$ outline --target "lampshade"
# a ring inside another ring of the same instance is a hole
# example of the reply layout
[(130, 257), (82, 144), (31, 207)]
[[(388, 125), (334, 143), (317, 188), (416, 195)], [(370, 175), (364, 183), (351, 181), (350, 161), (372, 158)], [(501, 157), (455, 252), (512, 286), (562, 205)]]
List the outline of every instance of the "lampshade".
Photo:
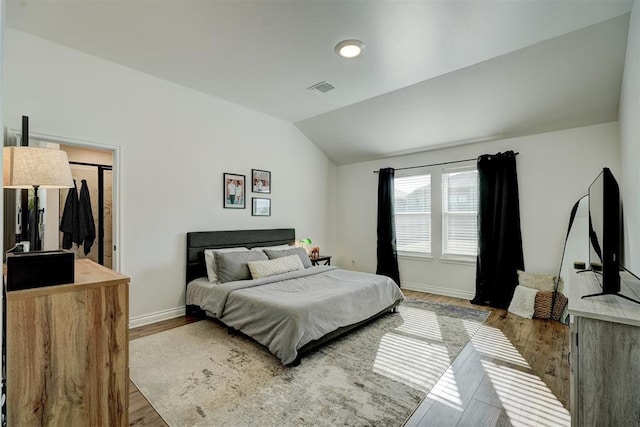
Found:
[(51, 188), (70, 188), (74, 186), (73, 180), (66, 152), (54, 149), (18, 146), (3, 147), (3, 180), (5, 188), (30, 188), (37, 186), (44, 189)]
[(305, 244), (311, 244), (312, 242), (310, 238), (305, 238), (300, 240), (300, 243)]

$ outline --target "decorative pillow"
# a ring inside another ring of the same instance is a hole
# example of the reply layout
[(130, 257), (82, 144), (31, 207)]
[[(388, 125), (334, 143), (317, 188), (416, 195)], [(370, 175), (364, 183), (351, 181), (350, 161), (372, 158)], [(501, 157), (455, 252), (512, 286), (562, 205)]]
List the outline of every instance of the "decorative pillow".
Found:
[(224, 283), (234, 281), (251, 279), (251, 274), (248, 266), (248, 262), (253, 261), (268, 260), (267, 256), (263, 253), (259, 251), (245, 251), (241, 252), (215, 253), (217, 268), (217, 275), (219, 283)]
[(301, 270), (305, 269), (298, 255), (292, 255), (264, 261), (252, 261), (247, 263), (253, 279), (286, 273), (292, 271)]
[(267, 250), (282, 250), (294, 248), (295, 246), (290, 245), (286, 244), (282, 244), (282, 245), (269, 246), (265, 247), (254, 247), (250, 249), (253, 250), (262, 251)]
[(553, 291), (555, 286), (555, 279), (554, 275), (550, 274), (533, 274), (518, 270), (518, 284), (525, 287), (534, 289), (542, 291)]
[[(562, 317), (564, 309), (567, 304), (568, 300), (564, 295), (558, 292), (556, 295), (555, 304), (553, 304), (553, 296), (554, 292), (550, 291), (539, 291), (535, 297), (534, 312), (534, 318), (549, 319), (560, 321)], [(553, 306), (553, 313), (552, 310), (552, 304)]]
[(233, 248), (208, 249), (204, 251), (205, 263), (208, 278), (210, 283), (215, 283), (218, 281), (217, 274), (217, 268), (216, 264), (215, 253), (220, 252), (237, 252), (250, 251), (245, 247), (231, 247)]
[(538, 291), (534, 289), (519, 285), (520, 286), (516, 286), (514, 294), (508, 309), (508, 311), (525, 318), (530, 319), (533, 317), (535, 309), (535, 298)]
[(263, 252), (267, 255), (269, 259), (274, 259), (292, 255), (298, 255), (301, 261), (304, 266), (304, 268), (308, 268), (312, 266), (311, 262), (305, 249), (301, 247), (292, 247), (294, 248), (283, 250), (269, 250), (265, 249)]

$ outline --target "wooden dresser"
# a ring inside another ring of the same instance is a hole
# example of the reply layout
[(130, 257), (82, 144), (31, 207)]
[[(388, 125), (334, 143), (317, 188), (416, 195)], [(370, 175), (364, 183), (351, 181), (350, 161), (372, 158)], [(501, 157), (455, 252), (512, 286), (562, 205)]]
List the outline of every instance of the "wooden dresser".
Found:
[[(569, 302), (568, 310), (570, 315), (571, 346), (570, 363), (571, 368), (570, 385), (572, 426), (636, 426), (640, 424), (640, 305), (612, 295), (581, 299), (582, 295), (592, 294), (602, 291), (593, 272), (576, 273), (571, 279), (567, 291)], [(640, 301), (640, 281), (624, 272), (621, 276), (621, 293)]]
[(87, 259), (75, 260), (75, 283), (17, 291), (6, 292), (6, 310), (7, 426), (128, 426), (128, 379), (128, 288), (129, 278)]

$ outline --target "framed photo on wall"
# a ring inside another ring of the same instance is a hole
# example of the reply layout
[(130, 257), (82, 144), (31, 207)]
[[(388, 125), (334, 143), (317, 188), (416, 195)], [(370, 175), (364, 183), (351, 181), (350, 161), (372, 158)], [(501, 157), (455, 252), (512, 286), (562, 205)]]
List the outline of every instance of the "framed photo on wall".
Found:
[(271, 172), (262, 170), (252, 169), (252, 192), (257, 193), (271, 193)]
[(252, 198), (252, 216), (271, 216), (271, 199), (267, 198)]
[(223, 206), (225, 208), (230, 208), (243, 209), (246, 207), (245, 202), (245, 175), (229, 173), (223, 173), (223, 193), (224, 197)]

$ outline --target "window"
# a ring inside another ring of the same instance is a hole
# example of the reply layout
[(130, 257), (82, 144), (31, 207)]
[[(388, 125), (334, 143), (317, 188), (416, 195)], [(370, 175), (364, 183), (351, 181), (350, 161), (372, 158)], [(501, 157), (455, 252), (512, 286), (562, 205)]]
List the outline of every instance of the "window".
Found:
[(395, 177), (394, 182), (395, 217), (397, 248), (399, 252), (421, 256), (429, 255), (431, 251), (431, 174), (421, 174), (403, 177)]
[(442, 176), (442, 233), (443, 241), (442, 252), (443, 256), (475, 256), (477, 252), (477, 220), (478, 198), (478, 177), (477, 170), (464, 169), (444, 170)]

